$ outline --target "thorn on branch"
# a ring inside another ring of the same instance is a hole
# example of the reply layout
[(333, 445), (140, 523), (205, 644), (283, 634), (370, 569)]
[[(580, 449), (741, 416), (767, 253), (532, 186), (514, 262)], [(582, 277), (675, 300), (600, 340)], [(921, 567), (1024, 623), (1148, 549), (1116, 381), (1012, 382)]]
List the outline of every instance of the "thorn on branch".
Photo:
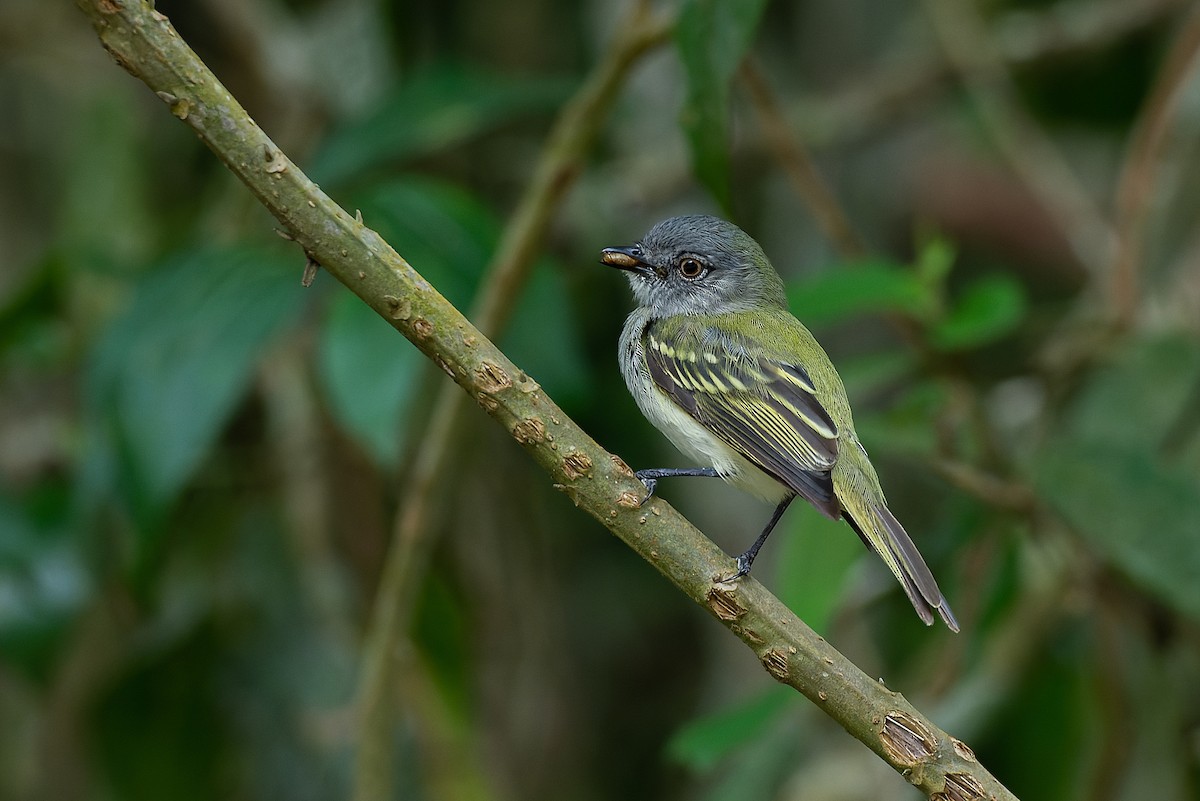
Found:
[[(314, 281), (318, 271), (320, 268), (320, 264), (311, 255), (306, 253), (306, 261), (301, 282), (302, 286), (306, 288), (311, 286)], [(291, 238), (289, 236), (284, 238)]]

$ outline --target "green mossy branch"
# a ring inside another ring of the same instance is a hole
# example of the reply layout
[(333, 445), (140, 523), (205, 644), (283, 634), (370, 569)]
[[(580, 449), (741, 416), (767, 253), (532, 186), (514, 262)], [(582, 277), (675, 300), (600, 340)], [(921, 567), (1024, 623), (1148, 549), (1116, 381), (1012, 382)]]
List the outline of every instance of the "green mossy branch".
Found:
[(658, 499), (638, 508), (642, 487), (622, 460), (604, 450), (561, 411), (537, 384), (474, 327), (375, 232), (340, 208), (299, 170), (258, 127), (177, 34), (166, 18), (143, 0), (78, 0), (104, 45), (122, 67), (148, 85), (250, 189), (308, 255), (376, 311), (438, 365), (530, 454), (577, 506), (597, 519), (748, 645), (775, 679), (796, 688), (930, 797), (945, 800), (1014, 798), (975, 758), (967, 747), (936, 727), (901, 696), (873, 680), (811, 630), (755, 579), (723, 583), (733, 564), (723, 552), (666, 503)]

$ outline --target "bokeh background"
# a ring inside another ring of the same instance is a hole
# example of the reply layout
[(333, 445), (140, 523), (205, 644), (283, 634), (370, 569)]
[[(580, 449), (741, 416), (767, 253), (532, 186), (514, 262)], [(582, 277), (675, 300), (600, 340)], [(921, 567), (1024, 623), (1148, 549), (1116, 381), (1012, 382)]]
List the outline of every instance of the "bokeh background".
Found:
[[(1200, 21), (1184, 0), (691, 2), (683, 3), (683, 25), (633, 64), (548, 227), (501, 344), (585, 429), (635, 467), (680, 465), (679, 458), (638, 414), (617, 373), (614, 343), (630, 302), (624, 278), (596, 264), (600, 247), (633, 242), (657, 219), (684, 211), (727, 214), (759, 239), (788, 282), (792, 302), (838, 363), (892, 506), (924, 551), (964, 626), (959, 636), (921, 626), (893, 581), (846, 528), (793, 508), (754, 572), (849, 657), (973, 746), (983, 762), (1022, 799), (1200, 799)], [(301, 289), (302, 256), (251, 197), (152, 93), (115, 66), (72, 4), (6, 0), (0, 14), (0, 799), (333, 799), (351, 796), (364, 724), (354, 709), (383, 565), (444, 375), (327, 274)], [(773, 682), (748, 650), (552, 487), (512, 441), (474, 409), (462, 419), (449, 463), (429, 490), (428, 562), (414, 582), (415, 609), (393, 676), (392, 797), (415, 799), (914, 799), (918, 792), (802, 699)], [(560, 113), (631, 13), (628, 1), (159, 0), (158, 7), (289, 155), (347, 209), (355, 209), (448, 298), (468, 309)], [(744, 549), (770, 510), (724, 486), (684, 479), (661, 490), (730, 553)]]

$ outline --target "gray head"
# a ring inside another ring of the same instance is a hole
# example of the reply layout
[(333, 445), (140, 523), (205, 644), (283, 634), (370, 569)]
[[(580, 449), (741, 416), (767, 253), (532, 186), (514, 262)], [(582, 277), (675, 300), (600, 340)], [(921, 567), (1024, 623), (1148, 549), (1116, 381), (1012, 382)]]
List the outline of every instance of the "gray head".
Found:
[(641, 306), (648, 307), (657, 318), (685, 314), (716, 314), (748, 310), (768, 306), (786, 307), (783, 283), (756, 241), (735, 225), (713, 216), (695, 215), (669, 218), (655, 225), (637, 244), (627, 247), (606, 248), (602, 253), (602, 263), (626, 270), (634, 295)]

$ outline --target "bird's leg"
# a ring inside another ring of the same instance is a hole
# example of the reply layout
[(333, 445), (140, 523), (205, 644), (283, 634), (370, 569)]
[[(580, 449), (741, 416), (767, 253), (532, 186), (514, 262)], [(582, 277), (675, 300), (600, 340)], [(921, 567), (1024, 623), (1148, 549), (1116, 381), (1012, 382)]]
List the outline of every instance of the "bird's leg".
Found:
[(635, 475), (647, 489), (647, 493), (638, 505), (644, 505), (653, 495), (659, 479), (663, 478), (685, 476), (719, 477), (719, 473), (713, 468), (698, 467), (699, 468), (661, 468), (638, 470)]
[(754, 543), (736, 559), (738, 570), (729, 580), (734, 580), (746, 575), (750, 572), (753, 561), (787, 508), (795, 497), (794, 495), (788, 495), (777, 507), (763, 530)]

